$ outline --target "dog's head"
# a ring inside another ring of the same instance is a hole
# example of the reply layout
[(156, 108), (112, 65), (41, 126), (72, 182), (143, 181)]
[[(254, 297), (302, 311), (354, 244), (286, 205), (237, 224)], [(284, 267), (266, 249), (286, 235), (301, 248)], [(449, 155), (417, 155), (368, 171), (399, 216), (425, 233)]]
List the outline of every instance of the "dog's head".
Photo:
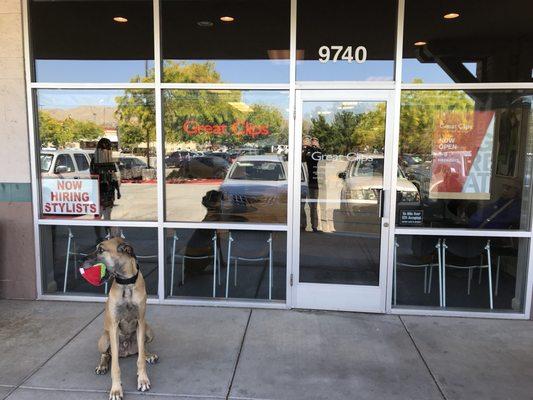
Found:
[(135, 255), (132, 246), (126, 242), (120, 237), (115, 237), (99, 243), (96, 249), (96, 260), (105, 264), (110, 273), (125, 276), (135, 272), (131, 269), (135, 269)]

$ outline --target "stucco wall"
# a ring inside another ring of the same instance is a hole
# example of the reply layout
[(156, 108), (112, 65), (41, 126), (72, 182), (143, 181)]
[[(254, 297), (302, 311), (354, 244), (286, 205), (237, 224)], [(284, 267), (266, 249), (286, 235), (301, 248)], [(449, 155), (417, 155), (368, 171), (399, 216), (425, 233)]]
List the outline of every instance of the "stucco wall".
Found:
[(0, 128), (2, 143), (0, 147), (0, 182), (30, 182), (30, 176), (25, 91), (21, 5), (21, 0), (0, 0)]
[(21, 0), (0, 0), (0, 136), (1, 140), (0, 151), (0, 298), (35, 298), (35, 264), (30, 182), (30, 171), (24, 69), (23, 46), (22, 11)]

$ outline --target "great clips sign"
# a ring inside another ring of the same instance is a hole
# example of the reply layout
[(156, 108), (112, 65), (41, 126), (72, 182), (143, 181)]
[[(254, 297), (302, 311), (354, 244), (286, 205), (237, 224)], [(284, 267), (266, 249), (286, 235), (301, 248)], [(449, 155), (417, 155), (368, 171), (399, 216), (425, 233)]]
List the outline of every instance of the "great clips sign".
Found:
[(195, 136), (205, 134), (219, 136), (231, 135), (242, 136), (249, 136), (255, 138), (262, 136), (267, 136), (271, 133), (268, 125), (264, 124), (254, 124), (245, 120), (237, 120), (230, 124), (202, 124), (195, 120), (185, 120), (182, 128), (184, 132), (191, 136)]
[(438, 121), (433, 137), (432, 166), (429, 197), (435, 199), (461, 199), (484, 200), (490, 199), (490, 185), (492, 173), (492, 159), (494, 132), (494, 111), (477, 111), (445, 112)]

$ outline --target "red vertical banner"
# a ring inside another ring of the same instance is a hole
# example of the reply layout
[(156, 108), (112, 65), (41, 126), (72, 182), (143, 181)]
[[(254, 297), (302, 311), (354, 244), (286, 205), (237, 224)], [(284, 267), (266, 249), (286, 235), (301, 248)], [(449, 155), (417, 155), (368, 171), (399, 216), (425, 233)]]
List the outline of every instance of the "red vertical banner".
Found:
[(429, 197), (435, 199), (468, 199), (485, 200), (490, 199), (490, 186), (494, 132), (494, 119), (495, 113), (491, 111), (453, 111), (440, 114), (436, 123), (436, 127), (433, 135), (432, 168)]

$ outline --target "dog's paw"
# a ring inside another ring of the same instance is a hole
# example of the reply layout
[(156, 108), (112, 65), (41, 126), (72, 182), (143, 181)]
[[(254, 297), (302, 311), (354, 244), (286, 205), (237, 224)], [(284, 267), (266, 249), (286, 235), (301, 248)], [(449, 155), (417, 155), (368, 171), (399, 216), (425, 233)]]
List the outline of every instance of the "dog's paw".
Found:
[(143, 392), (150, 390), (150, 381), (146, 375), (143, 377), (139, 376), (138, 379), (138, 381), (137, 390)]
[(103, 375), (107, 373), (108, 371), (108, 365), (98, 365), (95, 369), (95, 373), (98, 375)]
[(120, 384), (116, 385), (113, 385), (109, 395), (109, 400), (122, 400), (123, 398), (123, 394), (122, 385)]
[(157, 363), (159, 358), (158, 355), (154, 354), (149, 354), (147, 355), (146, 356), (146, 362), (149, 364), (153, 364)]

